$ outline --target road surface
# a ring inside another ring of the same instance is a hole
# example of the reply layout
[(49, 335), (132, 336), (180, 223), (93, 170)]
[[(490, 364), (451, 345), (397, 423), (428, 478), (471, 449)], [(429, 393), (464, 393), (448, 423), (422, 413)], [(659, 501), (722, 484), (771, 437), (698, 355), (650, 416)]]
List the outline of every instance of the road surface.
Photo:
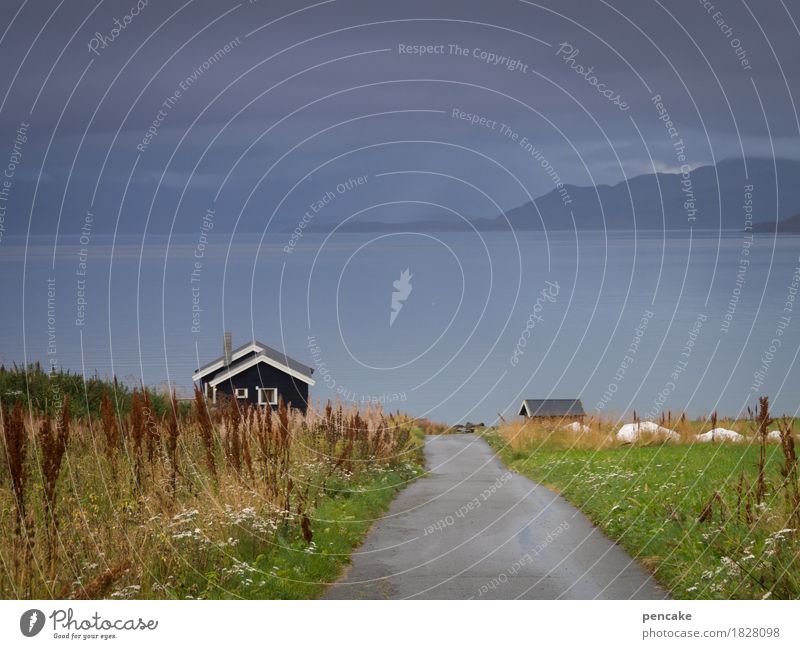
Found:
[(633, 558), (599, 531), (584, 515), (557, 494), (522, 476), (508, 471), (482, 439), (470, 434), (428, 437), (424, 446), (429, 474), (413, 483), (397, 496), (386, 516), (376, 522), (362, 547), (354, 553), (351, 569), (325, 594), (330, 599), (596, 599), (662, 599), (668, 596)]

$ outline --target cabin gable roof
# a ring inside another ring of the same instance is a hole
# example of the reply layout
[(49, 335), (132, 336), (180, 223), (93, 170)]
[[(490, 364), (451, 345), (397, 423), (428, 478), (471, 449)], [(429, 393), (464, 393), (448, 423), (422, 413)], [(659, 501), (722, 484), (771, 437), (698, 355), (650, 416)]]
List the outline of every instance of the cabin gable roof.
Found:
[(580, 399), (526, 399), (523, 400), (518, 414), (530, 417), (567, 417), (584, 416), (585, 413)]
[(226, 367), (223, 355), (198, 369), (192, 376), (193, 381), (204, 380), (214, 386), (246, 369), (255, 365), (260, 362), (264, 362), (310, 385), (315, 385), (311, 375), (314, 369), (299, 362), (285, 354), (258, 341), (254, 341), (245, 344), (231, 351), (231, 364)]

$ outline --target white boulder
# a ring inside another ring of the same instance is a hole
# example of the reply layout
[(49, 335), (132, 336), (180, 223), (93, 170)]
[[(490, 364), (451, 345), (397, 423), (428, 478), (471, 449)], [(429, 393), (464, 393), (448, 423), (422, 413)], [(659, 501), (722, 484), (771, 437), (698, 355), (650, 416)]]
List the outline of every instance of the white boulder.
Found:
[(703, 443), (719, 441), (741, 442), (745, 441), (745, 437), (737, 432), (732, 430), (718, 427), (707, 432), (696, 436), (696, 440)]
[(767, 442), (774, 442), (781, 443), (781, 432), (778, 430), (774, 430), (767, 433)]
[(572, 432), (585, 433), (592, 432), (590, 427), (579, 422), (576, 421), (564, 426), (564, 429), (572, 431)]
[(679, 435), (675, 431), (661, 426), (651, 421), (643, 421), (645, 422), (632, 423), (623, 425), (616, 434), (617, 441), (632, 442), (637, 440), (644, 435), (648, 435), (673, 440), (679, 440)]

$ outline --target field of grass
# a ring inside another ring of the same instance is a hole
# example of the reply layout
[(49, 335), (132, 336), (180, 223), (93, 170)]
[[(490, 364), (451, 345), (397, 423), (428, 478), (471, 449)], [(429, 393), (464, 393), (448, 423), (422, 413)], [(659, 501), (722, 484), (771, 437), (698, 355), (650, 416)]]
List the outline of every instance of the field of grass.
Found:
[[(215, 544), (194, 532), (192, 516), (182, 518), (181, 526), (191, 533), (175, 544), (180, 552), (195, 559), (194, 571), (183, 571), (180, 583), (174, 578), (162, 594), (145, 593), (137, 596), (149, 598), (155, 597), (217, 599), (237, 598), (256, 599), (309, 599), (319, 597), (339, 576), (349, 561), (350, 554), (363, 540), (373, 521), (384, 513), (395, 494), (420, 472), (415, 466), (384, 470), (368, 479), (342, 486), (336, 495), (323, 498), (314, 510), (312, 524), (314, 531), (313, 543), (308, 543), (299, 535), (278, 534), (267, 542), (254, 542), (264, 533), (252, 530), (260, 525), (250, 512), (225, 512), (226, 524), (235, 521), (233, 535), (236, 551), (228, 550), (225, 542)], [(169, 566), (161, 565), (161, 570), (169, 583)], [(207, 527), (214, 528), (213, 516), (205, 518)]]
[(210, 410), (199, 393), (193, 403), (180, 406), (167, 395), (159, 398), (167, 407), (159, 414), (149, 391), (127, 391), (127, 411), (115, 408), (105, 395), (95, 409), (84, 403), (85, 416), (74, 416), (68, 393), (43, 411), (4, 401), (0, 410), (0, 598), (309, 598), (319, 596), (338, 576), (374, 520), (381, 515), (396, 492), (422, 471), (421, 429), (406, 415), (332, 406), (303, 415), (282, 405), (273, 413), (229, 404)]
[[(613, 440), (594, 421), (591, 432), (576, 434), (558, 428), (511, 424), (485, 435), (489, 442), (512, 469), (554, 489), (576, 505), (611, 538), (644, 564), (676, 598), (800, 598), (800, 538), (798, 530), (797, 460), (786, 456), (783, 443), (761, 445), (755, 435), (745, 444), (724, 443), (708, 444), (690, 443), (687, 430), (677, 443), (644, 442), (623, 445)], [(758, 427), (752, 422), (727, 422), (741, 432)], [(686, 422), (686, 428), (710, 428), (702, 422)], [(758, 479), (763, 465), (763, 482)]]

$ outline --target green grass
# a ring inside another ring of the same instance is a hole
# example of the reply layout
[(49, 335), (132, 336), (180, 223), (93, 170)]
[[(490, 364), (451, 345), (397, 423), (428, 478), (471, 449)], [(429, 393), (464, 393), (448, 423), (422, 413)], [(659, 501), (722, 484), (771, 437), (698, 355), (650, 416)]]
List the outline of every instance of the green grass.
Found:
[[(314, 538), (311, 544), (305, 541), (295, 525), (276, 535), (258, 533), (253, 524), (258, 519), (237, 522), (230, 532), (236, 543), (227, 551), (218, 544), (207, 545), (192, 538), (186, 539), (194, 546), (186, 554), (197, 562), (197, 569), (181, 570), (178, 580), (162, 580), (172, 584), (163, 594), (170, 598), (231, 599), (311, 599), (320, 597), (348, 566), (353, 550), (362, 543), (372, 525), (388, 508), (395, 495), (423, 472), (424, 464), (422, 449), (425, 434), (417, 426), (411, 429), (411, 449), (404, 464), (374, 470), (353, 481), (344, 479), (333, 480), (327, 485), (326, 494), (314, 510), (310, 520)], [(159, 566), (155, 571), (163, 575), (171, 573), (168, 566)]]
[[(69, 397), (73, 415), (81, 417), (88, 415), (99, 416), (102, 398), (106, 396), (114, 405), (118, 413), (128, 414), (131, 405), (132, 389), (121, 382), (105, 379), (95, 375), (84, 379), (82, 375), (68, 371), (48, 372), (38, 363), (23, 366), (13, 366), (9, 368), (0, 364), (0, 403), (12, 404), (17, 400), (21, 401), (26, 410), (30, 408), (35, 413), (57, 416), (64, 398)], [(149, 389), (149, 396), (152, 408), (160, 418), (169, 408), (169, 401), (164, 394), (164, 390)], [(189, 406), (181, 404), (184, 414)]]
[[(789, 515), (779, 488), (783, 458), (778, 445), (769, 445), (766, 469), (768, 491), (764, 508), (753, 512), (753, 521), (747, 525), (742, 506), (737, 506), (737, 484), (744, 473), (746, 487), (754, 483), (759, 447), (728, 444), (632, 446), (600, 450), (559, 448), (543, 444), (513, 451), (497, 433), (489, 433), (486, 438), (510, 468), (554, 489), (582, 510), (599, 527), (645, 565), (675, 598), (800, 598), (800, 549), (796, 534), (785, 532)], [(722, 498), (714, 502), (710, 519), (700, 522), (701, 515), (715, 492)]]
[[(350, 560), (350, 554), (363, 540), (374, 521), (382, 515), (397, 492), (418, 475), (419, 470), (410, 465), (401, 469), (389, 469), (377, 476), (373, 476), (355, 485), (331, 485), (331, 494), (324, 498), (313, 512), (312, 525), (314, 532), (313, 542), (308, 545), (298, 533), (276, 535), (266, 541), (245, 524), (238, 524), (233, 539), (237, 542), (228, 549), (216, 545), (210, 547), (199, 538), (187, 537), (185, 541), (189, 564), (182, 571), (171, 570), (172, 575), (178, 573), (162, 596), (179, 599), (190, 598), (213, 599), (239, 598), (250, 599), (312, 599), (322, 595), (330, 583), (336, 581)], [(167, 566), (156, 566), (156, 572), (164, 573)]]

